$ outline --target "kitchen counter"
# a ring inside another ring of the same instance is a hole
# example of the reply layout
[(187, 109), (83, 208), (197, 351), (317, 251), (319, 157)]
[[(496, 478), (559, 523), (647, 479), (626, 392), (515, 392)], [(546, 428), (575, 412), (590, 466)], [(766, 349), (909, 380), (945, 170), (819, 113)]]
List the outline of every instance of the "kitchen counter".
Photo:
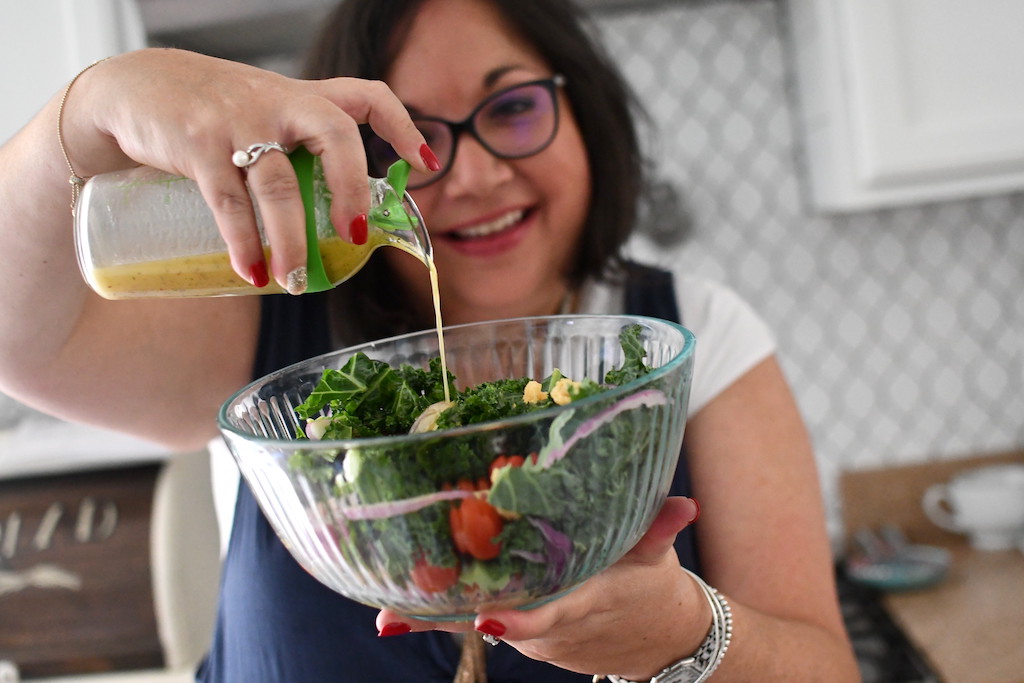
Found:
[(1024, 453), (1019, 451), (909, 466), (847, 472), (840, 480), (847, 536), (862, 528), (876, 529), (886, 523), (899, 525), (911, 542), (943, 546), (953, 553), (953, 563), (946, 580), (930, 588), (886, 595), (883, 602), (894, 620), (946, 683), (1024, 683), (1024, 553), (1018, 550), (983, 552), (972, 549), (965, 537), (940, 529), (923, 514), (920, 503), (924, 490), (934, 483), (944, 482), (963, 469), (1006, 462), (1024, 462)]
[(884, 602), (892, 617), (918, 647), (947, 683), (1020, 683), (1024, 678), (1024, 554), (1018, 551), (982, 552), (972, 550), (966, 542), (947, 546), (953, 553), (954, 561), (946, 581), (930, 589), (887, 595)]

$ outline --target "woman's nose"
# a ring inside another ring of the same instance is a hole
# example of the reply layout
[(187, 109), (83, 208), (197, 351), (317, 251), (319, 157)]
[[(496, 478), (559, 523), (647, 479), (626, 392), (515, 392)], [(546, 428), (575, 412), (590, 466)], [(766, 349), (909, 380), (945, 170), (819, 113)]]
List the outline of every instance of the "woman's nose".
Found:
[(510, 179), (513, 175), (513, 170), (509, 161), (498, 157), (489, 151), (471, 135), (464, 134), (459, 142), (451, 167), (443, 180), (445, 187), (445, 192), (452, 196), (482, 193), (488, 191)]

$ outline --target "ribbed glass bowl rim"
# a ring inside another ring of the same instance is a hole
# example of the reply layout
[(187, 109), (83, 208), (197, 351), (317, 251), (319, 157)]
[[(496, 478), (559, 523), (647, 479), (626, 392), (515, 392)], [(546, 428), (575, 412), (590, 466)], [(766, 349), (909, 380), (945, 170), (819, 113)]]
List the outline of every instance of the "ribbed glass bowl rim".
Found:
[(283, 450), (307, 449), (328, 450), (350, 450), (360, 448), (383, 448), (396, 444), (408, 445), (432, 439), (455, 437), (527, 424), (549, 416), (553, 418), (567, 410), (579, 410), (595, 403), (626, 396), (672, 372), (693, 355), (696, 339), (690, 330), (674, 322), (649, 316), (622, 314), (563, 314), (559, 315), (519, 317), (443, 326), (444, 332), (467, 328), (506, 324), (529, 323), (548, 323), (556, 321), (583, 321), (593, 319), (622, 319), (624, 326), (634, 323), (642, 323), (654, 327), (667, 327), (680, 333), (684, 341), (683, 347), (672, 359), (640, 378), (563, 406), (554, 406), (546, 409), (512, 417), (437, 431), (410, 434), (343, 440), (306, 440), (273, 438), (254, 435), (235, 428), (228, 420), (230, 406), (240, 397), (251, 392), (256, 387), (270, 382), (296, 371), (300, 367), (314, 364), (331, 357), (346, 357), (363, 350), (435, 333), (435, 329), (431, 328), (363, 343), (311, 357), (284, 367), (249, 383), (237, 391), (223, 403), (218, 413), (218, 425), (222, 432), (228, 432), (246, 441)]

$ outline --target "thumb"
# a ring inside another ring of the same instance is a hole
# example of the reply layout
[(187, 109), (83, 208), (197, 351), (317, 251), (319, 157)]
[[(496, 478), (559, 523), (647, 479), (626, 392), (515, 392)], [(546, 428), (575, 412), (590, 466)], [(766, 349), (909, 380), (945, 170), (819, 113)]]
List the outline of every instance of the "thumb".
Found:
[(679, 532), (698, 520), (700, 513), (700, 505), (695, 499), (675, 496), (667, 498), (653, 523), (646, 533), (629, 552), (626, 557), (634, 561), (644, 563), (653, 563), (659, 560), (664, 553), (669, 550)]

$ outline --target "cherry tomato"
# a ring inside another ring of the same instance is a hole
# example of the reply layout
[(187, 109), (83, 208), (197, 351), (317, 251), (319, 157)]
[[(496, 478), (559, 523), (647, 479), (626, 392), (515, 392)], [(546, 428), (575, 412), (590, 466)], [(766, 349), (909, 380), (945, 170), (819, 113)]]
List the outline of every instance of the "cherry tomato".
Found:
[(501, 543), (494, 540), (503, 528), (503, 522), (496, 509), (484, 500), (476, 498), (467, 498), (459, 504), (453, 505), (449, 514), (452, 534), (457, 550), (482, 560), (494, 559), (500, 553)]
[[(493, 477), (495, 470), (499, 469), (506, 466), (518, 467), (523, 465), (524, 461), (524, 457), (519, 455), (499, 455), (494, 460), (489, 467), (488, 476), (493, 483)], [(534, 461), (537, 459), (534, 455)]]
[(410, 575), (415, 585), (425, 592), (432, 593), (442, 592), (453, 586), (458, 580), (460, 569), (457, 562), (454, 566), (448, 567), (437, 566), (428, 562), (422, 555), (416, 561)]

